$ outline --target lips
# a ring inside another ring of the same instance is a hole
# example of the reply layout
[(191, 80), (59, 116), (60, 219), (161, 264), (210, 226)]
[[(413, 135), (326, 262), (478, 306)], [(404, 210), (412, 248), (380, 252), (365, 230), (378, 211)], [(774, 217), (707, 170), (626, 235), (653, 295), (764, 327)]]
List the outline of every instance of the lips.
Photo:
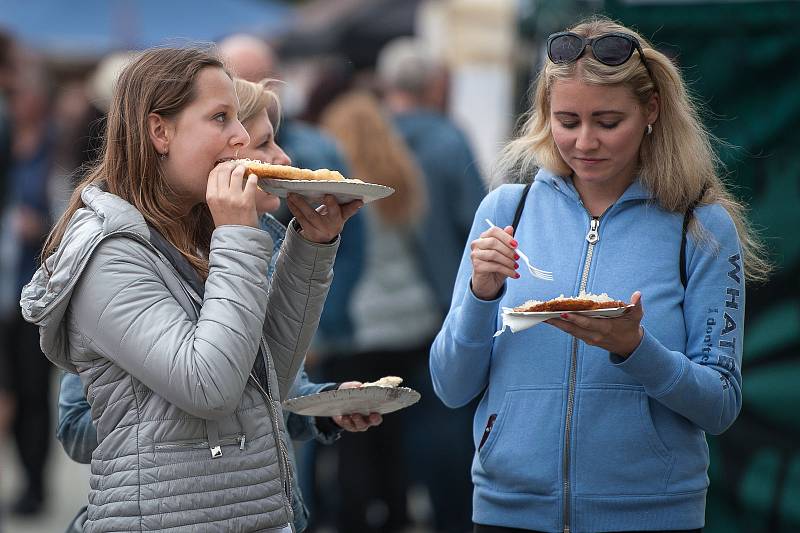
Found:
[(225, 157), (227, 158), (223, 158), (216, 160), (215, 165), (215, 166), (225, 162), (234, 160), (234, 158), (232, 157)]

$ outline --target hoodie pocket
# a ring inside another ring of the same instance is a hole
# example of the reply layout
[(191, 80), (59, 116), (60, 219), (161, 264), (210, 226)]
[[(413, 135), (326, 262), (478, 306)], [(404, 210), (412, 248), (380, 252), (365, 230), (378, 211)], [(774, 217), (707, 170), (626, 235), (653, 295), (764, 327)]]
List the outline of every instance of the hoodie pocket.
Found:
[(478, 451), (478, 456), (483, 472), (475, 473), (498, 490), (505, 492), (516, 492), (536, 494), (552, 494), (558, 490), (560, 479), (558, 470), (560, 453), (560, 435), (563, 391), (560, 387), (551, 389), (520, 389), (507, 391), (502, 404), (483, 444)]
[(661, 494), (665, 492), (674, 461), (674, 457), (662, 441), (654, 425), (649, 406), (649, 399), (642, 388), (623, 388), (585, 389), (580, 391), (576, 410), (574, 443), (575, 447), (575, 473), (576, 493), (587, 495)]

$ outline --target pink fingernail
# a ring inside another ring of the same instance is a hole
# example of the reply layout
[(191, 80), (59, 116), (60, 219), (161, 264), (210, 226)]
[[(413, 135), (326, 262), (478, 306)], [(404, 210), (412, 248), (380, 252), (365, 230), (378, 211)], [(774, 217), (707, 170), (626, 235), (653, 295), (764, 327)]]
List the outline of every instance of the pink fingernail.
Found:
[(518, 246), (518, 242), (516, 240), (512, 240), (511, 239), (510, 244), (513, 248), (517, 248)]
[(520, 278), (520, 274), (519, 273), (515, 273), (515, 277), (514, 275), (515, 279), (516, 279)]
[(514, 259), (515, 261), (519, 259), (520, 258), (518, 254), (515, 253), (514, 255)]
[(563, 313), (560, 315), (562, 319), (568, 319), (569, 317), (570, 316), (566, 313)]
[(520, 268), (519, 267), (518, 263), (515, 262), (514, 267), (516, 269)]

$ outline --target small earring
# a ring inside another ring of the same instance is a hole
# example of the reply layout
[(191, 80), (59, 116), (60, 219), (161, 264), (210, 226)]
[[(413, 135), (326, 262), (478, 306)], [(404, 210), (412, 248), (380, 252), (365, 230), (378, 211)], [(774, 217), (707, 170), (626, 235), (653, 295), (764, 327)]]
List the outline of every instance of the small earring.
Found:
[(166, 160), (168, 156), (168, 152), (164, 152), (159, 154), (159, 159), (163, 161), (164, 160)]
[(647, 126), (646, 133), (648, 135), (652, 134), (653, 129), (652, 124), (648, 124)]

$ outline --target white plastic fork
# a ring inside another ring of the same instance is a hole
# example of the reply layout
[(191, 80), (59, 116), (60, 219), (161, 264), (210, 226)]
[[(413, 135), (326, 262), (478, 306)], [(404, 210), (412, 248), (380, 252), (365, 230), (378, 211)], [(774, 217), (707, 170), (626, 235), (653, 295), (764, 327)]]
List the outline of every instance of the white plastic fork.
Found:
[[(532, 265), (527, 255), (522, 252), (518, 247), (515, 251), (519, 256), (525, 263), (529, 271), (534, 277), (547, 281), (553, 281), (553, 276), (552, 272), (539, 269)], [(490, 219), (486, 218), (485, 220), (487, 224), (491, 227), (498, 227)]]

